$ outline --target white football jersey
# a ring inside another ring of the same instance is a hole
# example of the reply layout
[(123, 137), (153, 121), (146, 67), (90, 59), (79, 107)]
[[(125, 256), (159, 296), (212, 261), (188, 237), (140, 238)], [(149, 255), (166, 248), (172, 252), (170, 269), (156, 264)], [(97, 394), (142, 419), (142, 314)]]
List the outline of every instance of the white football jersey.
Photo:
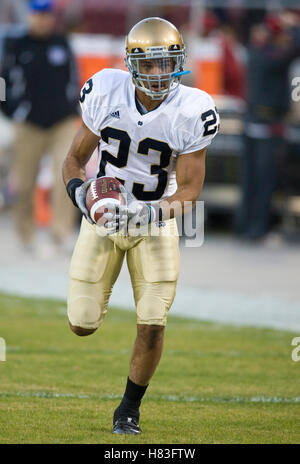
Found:
[(98, 177), (105, 175), (117, 178), (122, 182), (127, 191), (132, 192), (137, 199), (145, 201), (155, 201), (171, 196), (177, 190), (175, 170), (177, 157), (182, 155), (200, 150), (209, 145), (218, 131), (219, 125), (219, 116), (212, 98), (204, 91), (179, 84), (157, 108), (143, 115), (137, 110), (135, 96), (135, 88), (130, 73), (121, 70), (111, 69), (103, 69), (86, 82), (82, 89), (80, 99), (83, 121), (92, 132), (101, 137), (98, 149)]

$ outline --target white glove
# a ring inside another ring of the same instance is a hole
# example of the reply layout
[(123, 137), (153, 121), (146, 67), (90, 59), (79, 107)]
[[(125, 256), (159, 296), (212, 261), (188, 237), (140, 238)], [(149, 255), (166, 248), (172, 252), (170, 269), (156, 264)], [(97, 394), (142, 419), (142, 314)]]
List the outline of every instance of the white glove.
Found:
[(156, 220), (156, 213), (154, 207), (151, 206), (151, 204), (147, 204), (146, 202), (137, 200), (131, 193), (127, 192), (123, 185), (121, 185), (120, 190), (126, 202), (126, 206), (120, 206), (119, 212), (123, 221), (127, 219), (127, 224), (129, 220), (134, 226), (138, 225), (143, 226), (148, 224)]
[(134, 200), (128, 205), (127, 212), (128, 220), (131, 226), (144, 226), (154, 221), (154, 215), (153, 208), (148, 204), (142, 201)]
[(114, 203), (110, 203), (108, 199), (108, 202), (104, 206), (107, 211), (102, 215), (108, 221), (104, 225), (107, 235), (113, 234), (120, 231), (126, 227), (127, 221), (127, 206), (123, 205), (118, 206)]
[(120, 182), (119, 188), (125, 202), (125, 205), (121, 205), (119, 206), (112, 202), (108, 199), (106, 204), (104, 206), (107, 211), (102, 215), (107, 221), (104, 225), (107, 235), (113, 234), (125, 228), (127, 221), (127, 206), (128, 202), (134, 198), (131, 194), (127, 192), (123, 185)]
[(105, 208), (109, 210), (103, 216), (108, 220), (105, 224), (105, 228), (107, 229), (107, 233), (111, 234), (121, 230), (129, 227), (144, 226), (150, 223), (154, 219), (154, 215), (152, 211), (152, 207), (144, 202), (135, 200), (128, 205), (121, 205), (117, 208), (115, 204), (106, 204)]
[(121, 183), (120, 187), (120, 191), (125, 200), (125, 205), (116, 206), (114, 203), (110, 203), (108, 198), (105, 208), (109, 210), (102, 215), (107, 221), (104, 226), (107, 234), (112, 234), (122, 230), (123, 229), (128, 229), (128, 227), (144, 226), (149, 224), (157, 219), (156, 211), (154, 207), (142, 201), (136, 200), (134, 196), (127, 191)]
[(85, 182), (80, 186), (76, 188), (75, 193), (75, 199), (78, 207), (81, 211), (86, 219), (90, 224), (94, 224), (94, 223), (90, 217), (86, 206), (86, 197), (87, 191), (91, 183), (94, 179), (89, 179), (89, 180)]

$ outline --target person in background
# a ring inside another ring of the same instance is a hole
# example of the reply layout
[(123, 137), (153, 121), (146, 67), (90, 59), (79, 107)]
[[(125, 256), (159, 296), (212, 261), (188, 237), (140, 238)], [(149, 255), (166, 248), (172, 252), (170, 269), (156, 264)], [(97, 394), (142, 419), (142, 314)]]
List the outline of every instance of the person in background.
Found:
[(75, 60), (66, 38), (55, 34), (55, 18), (52, 0), (31, 0), (28, 18), (28, 30), (21, 37), (5, 39), (1, 76), (6, 80), (6, 101), (1, 106), (3, 113), (15, 123), (15, 156), (13, 162), (13, 176), (17, 191), (17, 196), (14, 213), (17, 232), (24, 249), (34, 250), (34, 230), (33, 197), (41, 159), (46, 154), (51, 155), (53, 164), (53, 186), (51, 194), (52, 217), (51, 226), (51, 236), (55, 245), (62, 246), (67, 242), (69, 234), (72, 233), (75, 220), (74, 211), (68, 200), (61, 177), (61, 170), (64, 156), (76, 129), (79, 85)]
[(242, 46), (237, 41), (234, 30), (229, 26), (222, 26), (217, 17), (212, 11), (206, 11), (203, 20), (203, 37), (218, 39), (219, 44), (222, 55), (223, 89), (223, 94), (243, 99), (245, 98), (245, 75), (244, 62), (241, 53)]
[(294, 59), (300, 55), (300, 39), (299, 16), (292, 12), (284, 11), (276, 16), (268, 16), (264, 24), (257, 25), (252, 28), (251, 41), (248, 52), (247, 81), (247, 111), (245, 123), (245, 149), (242, 162), (242, 177), (241, 182), (242, 196), (241, 203), (238, 208), (235, 220), (236, 231), (239, 236), (248, 240), (255, 241), (265, 238), (270, 230), (271, 208), (272, 195), (278, 178), (278, 162), (285, 152), (285, 119), (290, 109), (291, 97), (291, 88), (289, 80), (289, 66)]

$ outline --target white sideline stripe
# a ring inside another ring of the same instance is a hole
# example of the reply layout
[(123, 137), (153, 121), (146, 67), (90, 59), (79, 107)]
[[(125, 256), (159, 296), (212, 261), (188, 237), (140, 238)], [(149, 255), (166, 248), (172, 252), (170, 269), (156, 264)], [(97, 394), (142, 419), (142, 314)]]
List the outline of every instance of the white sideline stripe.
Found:
[[(296, 334), (300, 332), (300, 312), (298, 303), (268, 296), (259, 296), (247, 295), (220, 290), (198, 289), (184, 285), (179, 285), (174, 302), (169, 313), (171, 315), (223, 324), (227, 324), (245, 327), (267, 328), (290, 331)], [(26, 279), (24, 275), (24, 268), (15, 266), (0, 266), (0, 291), (26, 297), (61, 299), (65, 301), (67, 297), (68, 274), (65, 269), (57, 271), (50, 262), (49, 267), (41, 266), (37, 269), (30, 263), (26, 268)], [(115, 285), (109, 303), (109, 309), (114, 306), (124, 310), (134, 311), (135, 306), (130, 281), (126, 275), (126, 281), (118, 280)], [(49, 276), (52, 270), (51, 279)]]
[[(161, 400), (171, 402), (190, 402), (213, 403), (231, 403), (250, 404), (257, 403), (261, 404), (265, 403), (278, 404), (300, 404), (300, 397), (289, 397), (291, 398), (262, 396), (248, 397), (242, 397), (238, 396), (232, 397), (196, 397), (192, 396), (162, 395), (147, 396), (147, 400)], [(37, 391), (35, 392), (0, 392), (0, 398), (14, 397), (31, 398), (46, 398), (50, 399), (60, 398), (69, 399), (67, 398), (76, 399), (91, 399), (102, 400), (121, 399), (123, 395), (111, 394), (101, 395), (85, 394), (61, 393)]]
[[(107, 200), (109, 199), (101, 199), (94, 203), (91, 209), (90, 215), (93, 221), (96, 222), (94, 218), (95, 213), (97, 209), (101, 207), (102, 205), (107, 204)], [(116, 199), (111, 198), (110, 197), (109, 202), (118, 206), (120, 205), (120, 201)]]

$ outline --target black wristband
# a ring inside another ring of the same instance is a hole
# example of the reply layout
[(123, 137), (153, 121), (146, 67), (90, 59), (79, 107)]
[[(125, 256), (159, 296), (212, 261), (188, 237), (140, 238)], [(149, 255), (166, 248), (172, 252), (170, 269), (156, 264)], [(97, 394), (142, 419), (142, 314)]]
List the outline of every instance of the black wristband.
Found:
[(77, 187), (81, 186), (84, 182), (82, 179), (77, 178), (73, 178), (67, 183), (66, 188), (68, 194), (73, 203), (76, 207), (78, 207), (75, 197), (75, 191)]

